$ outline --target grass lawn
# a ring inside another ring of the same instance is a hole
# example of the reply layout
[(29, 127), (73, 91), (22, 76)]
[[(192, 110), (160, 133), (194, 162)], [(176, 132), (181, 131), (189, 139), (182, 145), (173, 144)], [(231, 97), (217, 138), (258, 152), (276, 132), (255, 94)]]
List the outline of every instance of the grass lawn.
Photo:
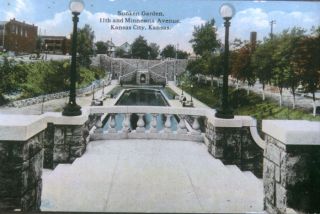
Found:
[[(236, 90), (233, 88), (229, 88), (230, 99), (230, 103), (234, 110), (234, 115), (249, 115), (254, 117), (259, 121), (266, 119), (272, 119), (295, 120), (305, 120), (320, 121), (320, 115), (314, 117), (311, 112), (307, 112), (302, 109), (294, 109), (286, 107), (279, 107), (278, 103), (270, 99), (263, 101), (260, 96), (252, 92), (248, 95), (245, 89)], [(202, 83), (200, 84), (193, 84), (194, 86), (191, 92), (190, 86), (183, 86), (183, 89), (190, 93), (199, 100), (213, 108), (217, 108), (220, 102), (219, 99), (220, 89), (215, 86), (213, 88), (209, 85)]]

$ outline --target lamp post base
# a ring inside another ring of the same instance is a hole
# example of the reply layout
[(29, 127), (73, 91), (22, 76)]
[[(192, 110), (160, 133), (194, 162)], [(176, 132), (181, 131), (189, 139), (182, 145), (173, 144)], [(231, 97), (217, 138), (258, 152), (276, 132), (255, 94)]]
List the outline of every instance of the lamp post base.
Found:
[(232, 110), (228, 110), (230, 109), (226, 110), (217, 110), (216, 114), (215, 112), (215, 117), (223, 119), (233, 119), (234, 117)]
[(81, 107), (75, 103), (71, 104), (72, 103), (68, 103), (64, 108), (62, 114), (64, 116), (78, 116), (82, 114)]

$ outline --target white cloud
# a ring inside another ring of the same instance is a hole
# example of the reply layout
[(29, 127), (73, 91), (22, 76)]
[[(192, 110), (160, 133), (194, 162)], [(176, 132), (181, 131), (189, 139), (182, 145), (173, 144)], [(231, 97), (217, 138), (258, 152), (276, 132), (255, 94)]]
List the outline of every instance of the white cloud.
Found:
[[(245, 40), (249, 40), (251, 31), (256, 31), (259, 40), (263, 40), (263, 37), (269, 36), (270, 30), (270, 20), (276, 20), (276, 24), (274, 26), (274, 33), (280, 33), (282, 30), (296, 26), (298, 27), (302, 27), (308, 30), (314, 25), (319, 25), (320, 21), (320, 17), (318, 15), (311, 12), (307, 13), (303, 13), (299, 11), (288, 12), (280, 11), (276, 11), (266, 12), (260, 8), (248, 8), (248, 9), (237, 12), (231, 21), (230, 34), (230, 41), (233, 41), (234, 38), (240, 38)], [(222, 24), (218, 29), (218, 36), (223, 42), (224, 34), (224, 27)]]
[(25, 13), (29, 13), (28, 14), (32, 13), (33, 9), (32, 5), (30, 1), (31, 0), (14, 0), (13, 2), (9, 2), (15, 7), (11, 10), (7, 11), (5, 11), (5, 19), (8, 20), (13, 18), (17, 18), (18, 20), (22, 14), (25, 15)]
[[(110, 29), (111, 23), (101, 23), (99, 18), (108, 18), (112, 19), (116, 18), (120, 19), (124, 17), (113, 14), (103, 13), (92, 13), (86, 10), (80, 15), (80, 20), (79, 27), (81, 27), (85, 24), (89, 24), (95, 32), (96, 37), (96, 41), (100, 40), (104, 41), (112, 39), (117, 46), (127, 41), (130, 43), (140, 35), (144, 36), (149, 42), (154, 42), (160, 45), (161, 48), (168, 44), (179, 44), (180, 49), (186, 50), (192, 53), (192, 48), (189, 42), (192, 37), (194, 26), (203, 24), (206, 21), (199, 17), (186, 18), (181, 20), (178, 24), (172, 26), (170, 30), (113, 30)], [(276, 33), (280, 32), (284, 29), (296, 26), (305, 27), (303, 28), (309, 29), (314, 25), (320, 24), (319, 16), (312, 13), (303, 13), (299, 11), (294, 11), (289, 13), (281, 11), (276, 11), (266, 12), (259, 8), (251, 8), (237, 12), (231, 21), (230, 34), (230, 42), (235, 38), (240, 38), (244, 40), (249, 40), (251, 30), (252, 31), (257, 31), (258, 39), (261, 40), (270, 33), (270, 20), (276, 20), (276, 24), (274, 27), (274, 32)], [(46, 35), (61, 35), (68, 36), (72, 30), (72, 20), (70, 11), (66, 10), (55, 14), (53, 18), (36, 23), (42, 31), (42, 33), (46, 30)], [(224, 27), (222, 23), (218, 28), (218, 37), (224, 42)], [(138, 24), (147, 28), (149, 24)], [(159, 25), (157, 22), (153, 25)]]
[[(79, 17), (80, 21), (79, 26), (80, 27), (88, 23), (92, 28), (95, 31), (96, 41), (100, 40), (104, 41), (112, 39), (117, 46), (127, 41), (130, 43), (141, 34), (149, 43), (154, 42), (160, 45), (161, 48), (168, 44), (175, 44), (179, 43), (179, 48), (191, 52), (192, 50), (191, 45), (189, 41), (192, 37), (192, 33), (195, 25), (203, 24), (206, 21), (198, 17), (188, 18), (181, 20), (169, 30), (142, 30), (144, 31), (136, 30), (111, 30), (110, 28), (112, 23), (101, 23), (100, 18), (120, 19), (124, 17), (112, 14), (101, 13), (92, 13), (86, 10)], [(52, 19), (42, 21), (35, 24), (42, 29), (42, 34), (46, 29), (46, 35), (61, 35), (68, 36), (72, 30), (72, 24), (70, 11), (67, 10), (56, 14)], [(148, 23), (141, 23), (140, 26), (143, 26), (148, 29), (149, 25)], [(160, 23), (154, 23), (155, 26), (160, 26)], [(137, 17), (141, 19), (143, 17)]]

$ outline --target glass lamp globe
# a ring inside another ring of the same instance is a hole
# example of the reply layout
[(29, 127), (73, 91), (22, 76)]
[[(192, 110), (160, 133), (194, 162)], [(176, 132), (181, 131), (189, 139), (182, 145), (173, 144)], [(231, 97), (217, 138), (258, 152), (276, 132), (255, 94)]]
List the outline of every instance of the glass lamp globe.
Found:
[(71, 0), (69, 6), (69, 7), (73, 14), (74, 13), (79, 14), (83, 11), (84, 7), (84, 2), (81, 0)]
[(231, 19), (235, 13), (235, 11), (234, 7), (230, 4), (226, 3), (227, 4), (223, 4), (220, 8), (220, 14), (223, 19)]

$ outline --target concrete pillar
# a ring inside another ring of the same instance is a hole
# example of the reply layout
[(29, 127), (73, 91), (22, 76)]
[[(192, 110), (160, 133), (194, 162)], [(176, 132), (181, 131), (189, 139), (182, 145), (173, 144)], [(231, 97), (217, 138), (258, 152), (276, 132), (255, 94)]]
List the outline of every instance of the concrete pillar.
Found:
[(264, 194), (265, 195), (264, 202), (265, 210), (270, 213), (290, 213), (294, 210), (298, 212), (309, 213), (320, 213), (320, 202), (319, 204), (320, 193), (320, 123), (307, 121), (263, 121), (263, 131), (266, 135), (266, 147), (264, 153), (263, 172)]
[(85, 150), (89, 139), (88, 138), (89, 133), (87, 129), (89, 129), (84, 125), (56, 125), (54, 128), (54, 136), (53, 159), (53, 165), (54, 167), (61, 163), (72, 163), (76, 158), (81, 157)]
[(263, 149), (260, 148), (254, 140), (250, 131), (250, 127), (256, 127), (256, 121), (249, 117), (240, 117), (238, 116), (233, 119), (222, 119), (216, 118), (212, 121), (208, 121), (206, 127), (206, 138), (208, 142), (208, 152), (214, 157), (221, 160), (224, 164), (229, 165), (236, 165), (243, 171), (250, 171), (258, 177), (262, 177), (262, 167)]

